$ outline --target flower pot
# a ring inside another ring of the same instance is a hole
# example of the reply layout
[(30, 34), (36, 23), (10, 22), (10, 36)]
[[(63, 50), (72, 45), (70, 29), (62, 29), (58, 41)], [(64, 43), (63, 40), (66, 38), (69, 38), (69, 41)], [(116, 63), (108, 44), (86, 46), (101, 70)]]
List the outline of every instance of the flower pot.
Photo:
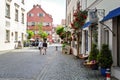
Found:
[(97, 63), (92, 66), (92, 70), (98, 70), (98, 66), (99, 67)]
[(106, 76), (106, 68), (100, 68), (100, 71), (102, 76)]

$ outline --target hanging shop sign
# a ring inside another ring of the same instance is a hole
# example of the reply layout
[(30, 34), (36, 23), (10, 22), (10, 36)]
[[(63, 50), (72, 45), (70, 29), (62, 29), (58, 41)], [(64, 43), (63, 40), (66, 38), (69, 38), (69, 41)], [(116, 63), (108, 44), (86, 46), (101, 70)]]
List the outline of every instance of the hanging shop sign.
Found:
[(99, 18), (98, 19), (97, 11), (95, 9), (91, 9), (88, 11), (89, 21), (89, 22), (93, 23), (97, 23)]

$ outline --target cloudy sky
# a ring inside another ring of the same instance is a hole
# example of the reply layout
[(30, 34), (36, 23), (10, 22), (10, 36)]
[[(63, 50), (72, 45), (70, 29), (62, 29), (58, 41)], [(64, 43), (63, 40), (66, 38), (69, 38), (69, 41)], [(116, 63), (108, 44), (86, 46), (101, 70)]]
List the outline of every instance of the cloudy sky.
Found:
[(25, 6), (26, 4), (26, 11), (28, 11), (33, 8), (34, 3), (36, 5), (37, 4), (41, 5), (41, 6), (45, 12), (51, 14), (53, 18), (53, 24), (60, 24), (62, 19), (65, 19), (65, 8), (66, 10), (65, 5), (65, 1), (67, 0), (24, 0), (26, 1)]

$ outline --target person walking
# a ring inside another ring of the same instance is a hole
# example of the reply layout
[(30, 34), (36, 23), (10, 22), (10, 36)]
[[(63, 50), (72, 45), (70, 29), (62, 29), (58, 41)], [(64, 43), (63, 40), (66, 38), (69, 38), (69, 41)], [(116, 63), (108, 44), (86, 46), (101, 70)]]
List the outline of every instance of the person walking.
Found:
[(46, 40), (44, 40), (43, 45), (43, 55), (46, 54), (47, 50), (47, 44)]
[(42, 54), (43, 44), (42, 40), (40, 40), (38, 45), (39, 51), (40, 49), (40, 54)]

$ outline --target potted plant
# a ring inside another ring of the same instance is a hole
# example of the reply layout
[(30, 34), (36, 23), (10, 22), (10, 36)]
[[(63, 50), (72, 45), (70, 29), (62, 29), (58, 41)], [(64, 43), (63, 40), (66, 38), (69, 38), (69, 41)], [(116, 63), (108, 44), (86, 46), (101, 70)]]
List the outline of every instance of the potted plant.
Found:
[(106, 72), (105, 74), (107, 68), (109, 68), (110, 69), (113, 62), (112, 57), (111, 51), (110, 50), (107, 44), (103, 44), (99, 54), (98, 53), (97, 60), (101, 68), (101, 74), (104, 76), (106, 76)]
[(97, 49), (97, 45), (93, 43), (92, 46), (90, 53), (88, 58), (90, 62), (91, 62), (95, 65), (92, 66), (93, 71), (94, 70), (98, 69), (97, 56), (99, 54), (99, 50)]
[(99, 50), (97, 49), (97, 45), (96, 44), (92, 44), (92, 46), (89, 57), (88, 56), (89, 61), (96, 60), (97, 60), (97, 55), (99, 54)]

